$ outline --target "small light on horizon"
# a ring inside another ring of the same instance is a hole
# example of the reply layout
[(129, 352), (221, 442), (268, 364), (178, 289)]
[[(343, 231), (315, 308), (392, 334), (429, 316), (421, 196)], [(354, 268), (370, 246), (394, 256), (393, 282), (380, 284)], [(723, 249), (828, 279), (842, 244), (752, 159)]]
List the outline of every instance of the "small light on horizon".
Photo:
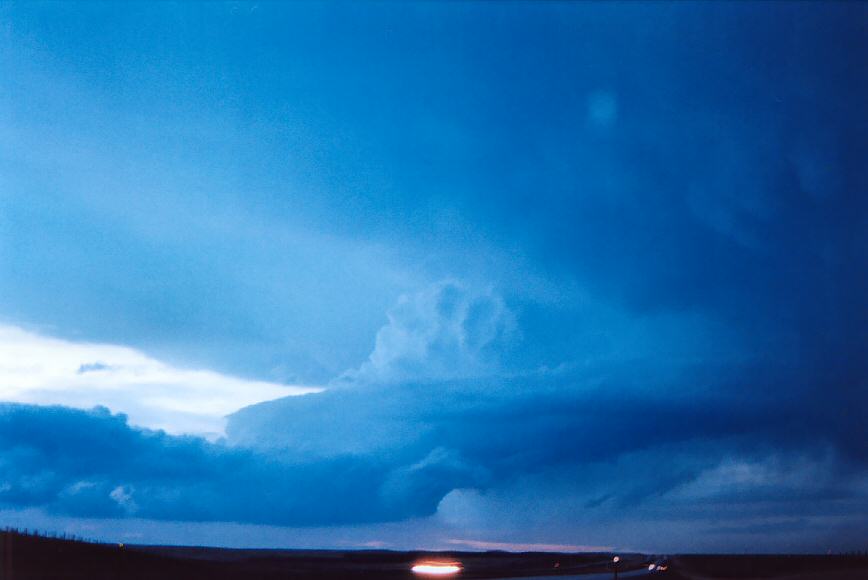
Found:
[(455, 574), (461, 571), (461, 566), (454, 563), (423, 563), (415, 565), (411, 568), (412, 572), (416, 574), (431, 575), (435, 575), (442, 576)]
[(613, 562), (616, 563), (618, 563), (620, 561), (620, 557), (618, 556), (614, 556), (613, 558)]

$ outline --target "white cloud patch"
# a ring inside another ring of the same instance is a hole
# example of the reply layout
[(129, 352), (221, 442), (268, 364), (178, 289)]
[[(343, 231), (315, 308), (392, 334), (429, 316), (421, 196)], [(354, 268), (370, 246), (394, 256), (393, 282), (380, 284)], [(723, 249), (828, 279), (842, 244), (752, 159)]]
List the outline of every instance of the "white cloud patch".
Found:
[(368, 381), (392, 381), (410, 379), (447, 379), (486, 375), (498, 368), (498, 352), (516, 331), (514, 317), (500, 296), (492, 292), (471, 289), (456, 281), (443, 281), (415, 294), (402, 296), (394, 307), (387, 312), (388, 323), (377, 332), (375, 347), (369, 358), (359, 369), (348, 372), (342, 379)]
[(109, 494), (110, 498), (114, 501), (126, 512), (131, 514), (136, 512), (139, 509), (133, 498), (132, 490), (127, 488), (124, 486), (116, 486)]
[(171, 434), (191, 433), (209, 436), (223, 435), (225, 416), (245, 406), (282, 397), (317, 392), (322, 389), (242, 379), (207, 370), (182, 369), (163, 363), (129, 347), (108, 344), (82, 343), (47, 337), (9, 325), (0, 325), (0, 401), (46, 405), (63, 405), (84, 410), (99, 405), (127, 415), (131, 424), (152, 429), (162, 429)]

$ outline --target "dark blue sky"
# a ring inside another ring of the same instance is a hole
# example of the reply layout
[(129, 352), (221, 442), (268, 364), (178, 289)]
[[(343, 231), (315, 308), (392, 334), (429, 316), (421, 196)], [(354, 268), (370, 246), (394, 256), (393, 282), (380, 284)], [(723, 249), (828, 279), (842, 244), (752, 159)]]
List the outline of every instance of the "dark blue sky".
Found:
[(858, 3), (301, 3), (87, 4), (6, 2), (0, 10), (0, 522), (130, 541), (340, 547), (600, 546), (658, 551), (863, 549), (868, 529), (868, 197), (868, 8)]

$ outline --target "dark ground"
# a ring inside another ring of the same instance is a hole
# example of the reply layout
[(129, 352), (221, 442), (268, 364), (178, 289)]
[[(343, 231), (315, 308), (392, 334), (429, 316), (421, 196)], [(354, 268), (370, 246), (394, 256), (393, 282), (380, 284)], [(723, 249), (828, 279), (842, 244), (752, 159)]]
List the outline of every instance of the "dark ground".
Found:
[[(409, 566), (422, 560), (460, 561), (463, 567), (461, 578), (499, 578), (529, 576), (555, 576), (610, 572), (611, 554), (506, 553), (502, 552), (440, 552), (253, 550), (101, 544), (26, 535), (15, 532), (0, 532), (0, 580), (41, 580), (45, 579), (94, 580), (136, 579), (161, 580), (268, 580), (275, 579), (352, 580), (392, 580), (414, 578)], [(668, 558), (669, 571), (655, 573), (654, 577), (679, 579), (728, 578), (733, 579), (766, 578), (849, 580), (854, 579), (868, 580), (868, 556), (711, 556), (691, 555)], [(621, 570), (643, 568), (660, 557), (621, 553)]]
[[(611, 558), (610, 554), (579, 554), (479, 552), (437, 552), (270, 550), (244, 550), (190, 547), (142, 546), (92, 543), (24, 535), (11, 532), (0, 532), (0, 580), (68, 579), (73, 580), (155, 579), (164, 580), (234, 580), (247, 579), (379, 580), (418, 579), (410, 570), (411, 565), (423, 560), (460, 561), (463, 567), (461, 578), (496, 578), (605, 572)], [(647, 566), (647, 556), (622, 554), (624, 568)]]

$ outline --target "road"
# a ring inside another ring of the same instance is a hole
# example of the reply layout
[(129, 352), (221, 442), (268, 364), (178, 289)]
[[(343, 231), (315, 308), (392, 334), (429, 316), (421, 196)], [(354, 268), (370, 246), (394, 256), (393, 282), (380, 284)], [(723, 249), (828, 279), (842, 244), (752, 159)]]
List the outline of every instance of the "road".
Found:
[[(612, 572), (606, 572), (604, 573), (598, 573), (574, 575), (556, 576), (544, 576), (513, 578), (502, 578), (497, 580), (613, 580), (614, 576)], [(650, 571), (646, 568), (635, 570), (618, 572), (618, 579), (649, 578), (664, 578), (662, 574)]]

